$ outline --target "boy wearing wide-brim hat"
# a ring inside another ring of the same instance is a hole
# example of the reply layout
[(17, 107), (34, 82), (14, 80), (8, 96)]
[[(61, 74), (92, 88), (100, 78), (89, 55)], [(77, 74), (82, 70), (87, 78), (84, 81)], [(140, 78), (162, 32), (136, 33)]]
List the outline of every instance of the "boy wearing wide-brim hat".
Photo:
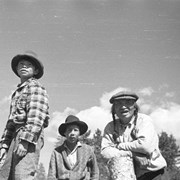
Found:
[[(127, 91), (121, 91), (111, 97), (109, 101), (112, 105), (111, 111), (113, 120), (107, 124), (104, 130), (104, 134), (102, 140), (102, 152), (103, 157), (110, 161), (114, 158), (117, 160), (117, 157), (120, 156), (126, 152), (130, 153), (130, 155), (133, 159), (136, 172), (137, 180), (154, 180), (158, 178), (161, 179), (168, 180), (168, 177), (165, 171), (165, 167), (167, 166), (166, 162), (161, 153), (159, 149), (159, 140), (151, 119), (149, 116), (141, 113), (139, 113), (139, 108), (136, 102), (139, 98), (137, 94), (129, 90)], [(123, 173), (119, 168), (117, 174)], [(126, 169), (128, 169), (126, 173), (127, 175), (129, 172), (128, 166)], [(112, 170), (113, 173), (116, 172)]]
[(66, 138), (63, 144), (54, 149), (51, 156), (49, 167), (48, 176), (48, 180), (55, 179), (81, 180), (99, 180), (99, 171), (95, 155), (92, 148), (88, 145), (79, 142), (79, 136), (83, 135), (87, 130), (88, 128), (87, 124), (79, 119), (79, 118), (73, 115), (70, 115), (66, 118), (65, 123), (63, 123), (59, 126), (58, 131), (60, 135)]
[(44, 130), (48, 125), (49, 117), (48, 108), (49, 110), (48, 101), (48, 96), (46, 91), (44, 87), (40, 84), (38, 80), (43, 76), (44, 72), (44, 67), (40, 60), (38, 59), (36, 54), (32, 51), (28, 51), (23, 54), (19, 54), (14, 57), (11, 62), (11, 66), (13, 71), (20, 79), (20, 83), (15, 91), (12, 95), (10, 108), (10, 112), (7, 123), (2, 136), (0, 143), (1, 150), (0, 151), (0, 159), (2, 163), (2, 166), (0, 170), (0, 179), (3, 180), (17, 180), (15, 179), (22, 180), (27, 179), (29, 180), (34, 179), (37, 171), (38, 163), (39, 159), (40, 151), (44, 143)]

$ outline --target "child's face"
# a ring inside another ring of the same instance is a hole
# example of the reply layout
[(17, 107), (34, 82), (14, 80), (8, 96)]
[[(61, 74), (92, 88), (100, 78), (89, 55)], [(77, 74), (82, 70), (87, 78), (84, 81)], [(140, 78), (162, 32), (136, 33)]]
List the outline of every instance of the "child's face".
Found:
[(70, 125), (66, 128), (65, 135), (66, 137), (68, 142), (72, 143), (76, 143), (77, 142), (80, 135), (80, 131), (78, 126), (76, 125)]
[(23, 80), (23, 82), (27, 80), (32, 77), (38, 73), (38, 71), (35, 67), (30, 61), (26, 60), (20, 60), (16, 68), (17, 68), (17, 72), (21, 79), (22, 82)]

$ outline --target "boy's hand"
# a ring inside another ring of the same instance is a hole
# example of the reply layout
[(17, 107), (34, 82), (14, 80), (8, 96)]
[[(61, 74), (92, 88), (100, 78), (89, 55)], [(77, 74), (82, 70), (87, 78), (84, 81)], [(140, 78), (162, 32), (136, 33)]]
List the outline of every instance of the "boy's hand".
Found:
[(16, 153), (18, 156), (22, 157), (26, 155), (27, 153), (29, 142), (23, 140), (21, 141), (20, 142), (17, 148)]
[(0, 162), (3, 162), (5, 159), (7, 155), (7, 149), (3, 148), (0, 150)]

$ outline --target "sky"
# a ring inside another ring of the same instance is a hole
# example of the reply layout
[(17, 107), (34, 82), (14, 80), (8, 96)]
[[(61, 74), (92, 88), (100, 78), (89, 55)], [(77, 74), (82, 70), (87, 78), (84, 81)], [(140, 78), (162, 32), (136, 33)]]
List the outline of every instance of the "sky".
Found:
[(20, 81), (16, 75), (12, 72), (10, 64), (13, 57), (18, 54), (22, 54), (27, 50), (31, 50), (35, 52), (44, 65), (45, 69), (45, 75), (39, 80), (45, 87), (49, 95), (50, 117), (50, 122), (49, 126), (45, 131), (45, 145), (41, 152), (40, 163), (41, 161), (44, 165), (47, 172), (50, 156), (58, 136), (58, 128), (60, 124), (64, 122), (66, 117), (70, 114), (77, 115), (79, 118), (87, 123), (93, 134), (98, 127), (102, 132), (107, 123), (112, 120), (110, 112), (111, 104), (110, 106), (109, 99), (112, 95), (121, 90), (129, 89), (137, 93), (139, 97), (138, 104), (142, 112), (151, 116), (154, 125), (158, 133), (164, 131), (174, 136), (180, 146), (180, 135), (179, 131), (180, 123), (180, 25), (180, 0), (7, 0), (0, 0), (0, 56), (1, 60), (0, 73), (0, 111), (1, 121), (0, 134), (2, 134), (8, 117), (9, 111), (10, 96)]

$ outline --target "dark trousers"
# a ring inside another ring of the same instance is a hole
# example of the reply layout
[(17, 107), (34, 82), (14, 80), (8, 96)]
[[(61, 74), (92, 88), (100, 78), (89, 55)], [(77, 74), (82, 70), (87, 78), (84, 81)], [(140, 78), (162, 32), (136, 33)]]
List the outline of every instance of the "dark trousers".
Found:
[(168, 174), (168, 173), (164, 167), (163, 169), (157, 170), (159, 171), (154, 171), (153, 173), (153, 171), (146, 173), (138, 178), (137, 180), (170, 180)]

